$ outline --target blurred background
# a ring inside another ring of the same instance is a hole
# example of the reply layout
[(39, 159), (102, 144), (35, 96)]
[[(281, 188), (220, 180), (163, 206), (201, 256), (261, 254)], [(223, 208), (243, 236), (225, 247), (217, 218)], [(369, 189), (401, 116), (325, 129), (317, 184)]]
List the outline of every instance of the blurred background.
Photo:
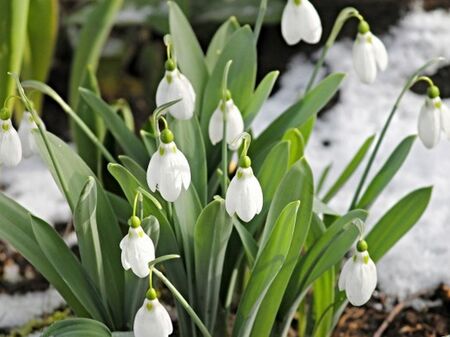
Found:
[[(409, 74), (432, 57), (444, 56), (450, 61), (450, 0), (334, 0), (311, 0), (320, 14), (324, 29), (321, 43), (313, 46), (301, 43), (291, 48), (282, 40), (279, 23), (285, 0), (269, 0), (267, 13), (258, 47), (258, 81), (271, 70), (281, 70), (281, 75), (272, 95), (253, 125), (256, 134), (297, 98), (304, 88), (320, 51), (340, 10), (348, 6), (356, 7), (370, 24), (373, 32), (383, 40), (390, 55), (390, 65), (373, 86), (361, 85), (352, 70), (351, 49), (356, 30), (356, 21), (348, 21), (328, 56), (321, 76), (334, 71), (348, 72), (348, 77), (333, 103), (322, 112), (306, 154), (316, 173), (332, 162), (331, 182), (336, 177), (366, 137), (379, 131), (390, 108)], [(416, 144), (409, 159), (384, 196), (378, 200), (369, 219), (371, 223), (398, 199), (414, 186), (435, 185), (432, 202), (424, 218), (379, 264), (379, 289), (369, 304), (361, 308), (347, 308), (333, 337), (386, 336), (435, 337), (450, 334), (450, 178), (450, 142), (443, 141), (434, 151), (426, 151), (421, 144)], [(168, 30), (166, 2), (161, 0), (124, 0), (123, 6), (114, 20), (113, 28), (102, 50), (97, 72), (101, 92), (104, 99), (112, 103), (124, 99), (130, 107), (138, 127), (144, 123), (155, 106), (154, 99), (156, 88), (164, 72), (165, 50), (162, 38)], [(75, 0), (30, 0), (30, 5), (38, 6), (33, 15), (32, 27), (28, 27), (29, 43), (34, 33), (48, 28), (45, 40), (28, 44), (23, 56), (22, 79), (37, 79), (45, 81), (69, 102), (71, 70), (82, 30), (89, 15), (101, 1)], [(0, 336), (40, 336), (38, 330), (56, 318), (69, 315), (61, 298), (34, 269), (8, 245), (0, 241)], [(23, 161), (18, 168), (0, 170), (0, 189), (39, 216), (54, 224), (69, 245), (77, 250), (71, 226), (70, 211), (45, 167), (37, 157)], [(259, 0), (176, 0), (188, 17), (204, 51), (219, 25), (234, 15), (240, 23), (253, 25), (259, 8)], [(377, 167), (381, 165), (398, 142), (406, 135), (416, 132), (417, 114), (423, 99), (424, 87), (417, 85), (406, 97), (387, 137)], [(38, 104), (48, 130), (68, 141), (72, 141), (67, 115), (49, 99)], [(445, 103), (450, 104), (450, 64), (447, 60), (429, 74), (440, 88)], [(346, 209), (356, 182), (352, 180), (333, 205), (337, 210)], [(33, 50), (39, 54), (40, 46), (47, 46), (39, 72), (32, 68)], [(3, 29), (8, 29), (9, 20), (0, 10), (0, 40)], [(10, 0), (0, 0), (0, 9), (7, 7)], [(45, 2), (51, 7), (38, 7)], [(0, 52), (0, 61), (6, 55)]]

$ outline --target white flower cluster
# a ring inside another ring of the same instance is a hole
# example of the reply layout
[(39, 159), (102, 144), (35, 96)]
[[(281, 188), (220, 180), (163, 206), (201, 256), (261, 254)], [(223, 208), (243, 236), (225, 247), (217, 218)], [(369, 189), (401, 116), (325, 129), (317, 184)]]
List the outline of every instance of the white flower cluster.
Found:
[(25, 111), (17, 133), (12, 123), (11, 116), (7, 109), (3, 107), (0, 122), (0, 165), (4, 165), (10, 167), (17, 166), (23, 158), (21, 157), (27, 158), (38, 152), (36, 141), (32, 132), (33, 130), (37, 129), (37, 126), (33, 116), (30, 112)]

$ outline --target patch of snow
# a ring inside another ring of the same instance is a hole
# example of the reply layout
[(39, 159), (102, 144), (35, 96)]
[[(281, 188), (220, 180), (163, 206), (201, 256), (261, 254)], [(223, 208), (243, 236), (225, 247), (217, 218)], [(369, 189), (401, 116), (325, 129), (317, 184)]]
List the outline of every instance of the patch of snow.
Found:
[(17, 294), (13, 295), (5, 294), (0, 294), (0, 327), (15, 327), (23, 325), (32, 319), (39, 317), (47, 313), (51, 313), (56, 309), (64, 304), (64, 301), (57, 291), (53, 288), (49, 288), (48, 290), (40, 292), (34, 292), (23, 294)]
[[(443, 10), (425, 12), (420, 9), (415, 9), (404, 17), (388, 36), (381, 36), (387, 47), (390, 58), (388, 69), (378, 77), (374, 85), (361, 85), (352, 67), (352, 42), (348, 39), (338, 42), (331, 49), (326, 60), (329, 70), (349, 73), (340, 91), (340, 101), (318, 121), (307, 149), (307, 156), (318, 178), (319, 174), (326, 165), (333, 161), (333, 167), (324, 190), (331, 185), (354, 154), (367, 137), (380, 131), (395, 100), (408, 77), (418, 68), (433, 57), (443, 56), (450, 60), (450, 13)], [(372, 207), (369, 219), (369, 227), (400, 198), (419, 187), (433, 185), (434, 189), (431, 202), (427, 211), (419, 222), (378, 264), (380, 288), (388, 294), (402, 298), (417, 292), (435, 288), (440, 282), (450, 284), (450, 244), (450, 191), (449, 187), (450, 157), (450, 142), (443, 139), (435, 149), (427, 151), (417, 138), (408, 159), (399, 173)], [(292, 60), (287, 73), (281, 79), (281, 88), (266, 104), (255, 122), (255, 133), (261, 132), (269, 122), (297, 99), (314, 66), (301, 55)], [(387, 134), (370, 176), (375, 174), (398, 143), (408, 135), (417, 133), (417, 119), (424, 97), (409, 91), (405, 96)], [(361, 173), (361, 168), (331, 203), (334, 209), (345, 211), (349, 205)], [(327, 148), (323, 142), (331, 142)], [(443, 101), (450, 106), (450, 100)]]
[(68, 222), (71, 217), (71, 211), (65, 199), (56, 184), (46, 166), (38, 155), (24, 160), (15, 168), (0, 168), (0, 185), (5, 187), (4, 193), (8, 196), (12, 198), (35, 215), (52, 224)]

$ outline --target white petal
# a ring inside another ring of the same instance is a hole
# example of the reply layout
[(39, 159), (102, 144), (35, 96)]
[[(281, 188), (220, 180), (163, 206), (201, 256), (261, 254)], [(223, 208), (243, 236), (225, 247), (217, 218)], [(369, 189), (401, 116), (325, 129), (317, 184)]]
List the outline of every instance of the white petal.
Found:
[(349, 272), (353, 263), (353, 258), (351, 258), (347, 260), (343, 266), (341, 271), (338, 283), (339, 290), (341, 291), (345, 290), (346, 279), (347, 279)]
[(18, 130), (18, 134), (22, 145), (22, 151), (23, 157), (27, 158), (31, 156), (37, 152), (37, 146), (36, 141), (32, 132), (33, 130), (37, 129), (37, 124), (33, 121), (32, 116), (29, 112), (25, 112), (24, 114)]
[(240, 195), (239, 193), (240, 183), (238, 178), (236, 174), (232, 179), (226, 193), (225, 204), (227, 212), (230, 216), (234, 215), (236, 211), (237, 205), (239, 201)]
[(347, 275), (345, 287), (348, 300), (355, 306), (360, 306), (366, 303), (370, 298), (376, 286), (377, 279), (376, 274), (376, 266), (370, 258), (367, 264), (361, 261), (361, 257), (368, 254), (366, 253), (356, 253), (360, 256), (353, 262)]
[(372, 34), (372, 40), (373, 48), (375, 55), (376, 62), (380, 70), (383, 71), (387, 68), (388, 62), (388, 54), (386, 49), (383, 43), (379, 38)]
[(169, 113), (176, 118), (184, 120), (189, 119), (193, 116), (195, 104), (195, 94), (189, 80), (177, 70), (171, 71), (166, 71), (164, 78), (161, 81), (158, 86), (156, 97), (156, 102), (158, 106), (160, 106), (171, 101), (182, 99), (181, 101), (175, 104), (168, 109)]
[[(134, 326), (133, 328), (135, 337), (166, 337), (173, 333), (173, 328), (171, 320), (169, 315), (166, 309), (161, 305), (157, 299), (150, 301), (146, 299), (142, 307), (138, 311), (135, 317), (134, 322)], [(147, 307), (150, 303), (150, 309)]]
[(445, 133), (445, 134), (448, 139), (450, 140), (450, 111), (447, 106), (446, 106), (443, 102), (440, 110), (442, 131)]
[(143, 278), (147, 277), (149, 273), (148, 263), (155, 259), (155, 250), (154, 245), (149, 236), (145, 233), (141, 227), (136, 228), (130, 228), (127, 236), (121, 241), (120, 246), (122, 250), (122, 253), (121, 257), (123, 266), (125, 270), (131, 269), (138, 277)]
[(155, 192), (160, 180), (161, 172), (161, 157), (158, 149), (152, 156), (147, 170), (147, 182), (149, 187), (152, 192)]
[(126, 249), (129, 237), (128, 234), (121, 240), (121, 241), (119, 245), (121, 249), (121, 261), (122, 265), (125, 270), (129, 270), (131, 267), (127, 260), (126, 252), (127, 248)]
[(175, 155), (177, 156), (176, 160), (178, 163), (178, 170), (180, 174), (183, 187), (186, 191), (189, 188), (191, 180), (191, 173), (189, 164), (185, 155), (179, 150), (178, 149)]
[[(0, 164), (11, 167), (19, 164), (22, 158), (22, 149), (20, 140), (19, 136), (17, 132), (12, 125), (10, 120), (6, 120), (8, 121), (3, 121), (0, 126)], [(3, 126), (5, 124), (9, 126), (8, 130), (4, 131)]]
[(299, 20), (296, 24), (300, 26), (301, 32), (301, 38), (305, 40), (305, 42), (312, 44), (318, 43), (322, 35), (322, 27), (321, 20), (316, 10), (309, 0), (302, 0), (299, 9)]
[(441, 128), (440, 127), (440, 118), (441, 118), (439, 110), (435, 108), (433, 103), (428, 97), (424, 105), (423, 105), (419, 114), (418, 123), (418, 133), (419, 137), (423, 143), (427, 148), (433, 148), (439, 141)]
[(263, 194), (261, 186), (257, 178), (253, 175), (250, 179), (251, 179), (252, 189), (252, 201), (255, 205), (256, 210), (256, 214), (258, 214), (261, 212), (263, 205)]
[(233, 101), (229, 100), (227, 103), (227, 142), (232, 150), (237, 150), (242, 142), (234, 143), (232, 142), (237, 139), (244, 131), (244, 124), (242, 116), (240, 111)]
[(288, 0), (282, 14), (281, 25), (282, 36), (288, 45), (294, 45), (300, 42), (302, 37), (302, 33), (301, 28), (299, 24), (299, 6), (296, 5), (293, 0)]
[(215, 111), (214, 111), (209, 122), (208, 131), (210, 140), (213, 145), (217, 144), (218, 143), (222, 140), (223, 136), (223, 113), (220, 108), (220, 103), (218, 107)]
[(377, 72), (377, 67), (374, 50), (372, 44), (367, 40), (371, 38), (370, 37), (369, 32), (364, 35), (360, 34), (359, 33), (354, 43), (353, 50), (353, 60), (354, 68), (358, 76), (363, 83), (369, 84), (374, 82), (376, 78)]

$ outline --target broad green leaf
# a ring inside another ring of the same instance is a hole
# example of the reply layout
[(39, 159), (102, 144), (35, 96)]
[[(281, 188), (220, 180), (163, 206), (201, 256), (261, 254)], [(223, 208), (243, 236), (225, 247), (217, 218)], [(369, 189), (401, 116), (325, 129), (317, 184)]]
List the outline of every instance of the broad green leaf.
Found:
[(272, 71), (266, 75), (257, 87), (244, 111), (242, 111), (245, 126), (249, 127), (254, 119), (260, 111), (263, 105), (269, 97), (271, 93), (275, 83), (279, 75), (279, 71)]
[[(95, 283), (100, 292), (105, 305), (107, 306), (107, 285), (103, 268), (104, 258), (102, 254), (101, 246), (97, 222), (97, 187), (94, 177), (89, 177), (85, 184), (74, 212), (74, 217), (73, 221), (77, 236), (81, 259), (84, 268)], [(105, 259), (110, 258), (106, 255)]]
[(146, 148), (149, 155), (150, 156), (154, 154), (152, 153), (155, 153), (157, 149), (156, 145), (156, 141), (154, 135), (144, 130), (141, 130), (140, 134)]
[(323, 202), (327, 203), (334, 197), (350, 178), (359, 166), (365, 157), (373, 142), (375, 135), (368, 137), (348, 164), (332, 186), (330, 188), (323, 198)]
[(214, 330), (219, 304), (219, 296), (222, 278), (222, 273), (226, 250), (233, 227), (232, 220), (225, 210), (225, 201), (222, 199), (216, 199), (206, 206), (200, 214), (195, 226), (194, 239), (195, 272), (196, 278), (196, 285), (198, 304), (203, 322), (210, 331)]
[[(232, 64), (230, 68), (228, 80), (228, 88), (232, 95), (233, 100), (236, 105), (242, 112), (246, 107), (253, 92), (256, 79), (257, 56), (252, 30), (247, 26), (239, 29), (231, 36), (218, 59), (214, 69), (206, 86), (200, 118), (201, 125), (205, 139), (208, 139), (208, 127), (210, 119), (214, 111), (217, 107), (222, 97), (222, 82), (224, 70), (228, 61), (232, 60)], [(206, 144), (210, 145), (209, 140)]]
[(223, 23), (216, 32), (211, 41), (208, 48), (206, 56), (206, 63), (209, 70), (211, 72), (213, 71), (218, 58), (223, 51), (224, 47), (234, 32), (240, 27), (238, 22), (234, 16), (233, 16)]
[(0, 238), (11, 244), (25, 258), (48, 280), (58, 291), (78, 317), (89, 317), (89, 314), (85, 306), (81, 303), (79, 299), (53, 266), (46, 257), (36, 241), (31, 225), (28, 211), (11, 199), (0, 193)]
[(106, 307), (103, 304), (101, 296), (98, 290), (93, 283), (91, 279), (75, 256), (67, 246), (64, 241), (53, 228), (42, 220), (30, 215), (31, 226), (37, 242), (47, 258), (59, 274), (67, 283), (74, 293), (87, 309), (92, 318), (102, 322), (107, 322), (108, 326), (113, 326), (118, 322), (113, 322), (112, 318)]
[(302, 248), (309, 230), (311, 220), (314, 194), (313, 179), (311, 170), (306, 160), (302, 159), (295, 163), (285, 175), (278, 187), (270, 208), (261, 241), (261, 248), (267, 241), (272, 230), (276, 219), (278, 215), (284, 207), (291, 202), (297, 200), (301, 202), (299, 211), (295, 220), (295, 226), (292, 238), (292, 244), (285, 262), (270, 287), (268, 294), (264, 299), (259, 309), (256, 319), (258, 323), (253, 330), (251, 336), (258, 337), (269, 336), (288, 283), (292, 276), (297, 261), (301, 254)]
[(129, 157), (124, 155), (120, 155), (119, 158), (122, 163), (139, 182), (141, 186), (146, 186), (147, 184), (146, 170), (139, 165), (135, 160)]
[(91, 91), (84, 88), (80, 88), (80, 94), (83, 100), (90, 106), (92, 110), (100, 116), (108, 129), (120, 145), (126, 154), (133, 158), (135, 160), (142, 166), (147, 165), (149, 158), (146, 150), (144, 146), (137, 136), (131, 131), (127, 127), (124, 122), (113, 110), (109, 105)]
[(200, 107), (203, 92), (208, 76), (208, 72), (204, 57), (204, 54), (196, 37), (194, 32), (187, 19), (177, 4), (173, 1), (169, 1), (169, 17), (170, 31), (174, 46), (177, 61), (183, 73), (191, 82), (194, 88), (196, 95), (196, 104), (197, 108)]
[[(120, 259), (120, 252), (119, 245), (122, 235), (119, 224), (105, 191), (97, 181), (97, 223), (101, 244), (102, 256), (109, 256), (103, 263), (105, 278), (108, 282), (107, 290), (108, 294), (107, 298), (113, 313), (114, 321), (119, 325), (122, 319), (122, 311), (121, 307), (123, 299), (124, 273)], [(41, 156), (48, 167), (55, 181), (63, 193), (67, 193), (65, 196), (73, 212), (74, 212), (84, 186), (89, 177), (95, 176), (89, 168), (74, 151), (71, 147), (51, 133), (47, 132), (46, 136), (52, 155), (51, 157), (39, 133), (35, 135)], [(55, 161), (58, 169), (59, 170), (55, 170)], [(61, 188), (62, 184), (67, 188)]]
[(329, 333), (333, 323), (333, 304), (335, 300), (335, 284), (336, 272), (334, 267), (331, 267), (314, 282), (313, 287), (313, 301), (314, 323), (314, 333), (313, 337), (329, 337)]
[(127, 224), (129, 218), (132, 211), (132, 209), (129, 203), (123, 198), (115, 194), (110, 192), (106, 192), (109, 201), (118, 221), (122, 224)]
[(259, 326), (262, 322), (257, 319), (258, 309), (262, 304), (267, 293), (272, 298), (271, 288), (278, 274), (286, 261), (294, 238), (294, 229), (300, 205), (300, 201), (292, 201), (281, 212), (266, 240), (259, 252), (253, 268), (250, 274), (250, 278), (240, 301), (233, 330), (233, 337), (246, 337), (255, 332), (254, 328)]
[(72, 63), (70, 72), (71, 76), (69, 86), (69, 97), (70, 105), (74, 107), (78, 105), (78, 89), (84, 78), (89, 65), (95, 74), (98, 65), (102, 50), (106, 42), (113, 25), (117, 13), (122, 6), (123, 0), (101, 0), (96, 5), (94, 9), (89, 13), (81, 31), (74, 57)]
[(380, 260), (394, 244), (414, 226), (420, 218), (426, 209), (430, 200), (432, 191), (432, 187), (425, 187), (414, 191), (405, 196), (390, 209), (374, 226), (365, 240), (368, 242), (370, 255), (375, 262)]
[(247, 229), (235, 216), (233, 219), (233, 224), (239, 236), (243, 246), (248, 262), (248, 266), (252, 267), (256, 258), (257, 253), (259, 248), (257, 243), (250, 232)]
[(341, 83), (346, 76), (341, 73), (335, 73), (328, 76), (296, 103), (280, 115), (252, 144), (250, 151), (250, 157), (253, 154), (258, 154), (258, 156), (265, 156), (270, 149), (283, 135), (286, 130), (293, 127), (299, 127), (308, 120), (311, 116), (315, 116), (332, 98), (340, 87)]
[(111, 337), (111, 333), (109, 329), (105, 325), (100, 322), (91, 319), (75, 318), (70, 318), (55, 323), (45, 330), (41, 337), (74, 337), (78, 336), (101, 337)]
[(303, 157), (304, 154), (305, 144), (303, 137), (299, 130), (297, 128), (293, 128), (286, 131), (282, 139), (290, 142), (290, 146), (289, 167), (290, 167), (298, 160)]
[(413, 135), (405, 138), (396, 148), (369, 184), (364, 193), (358, 202), (356, 208), (369, 209), (376, 199), (390, 182), (401, 167), (405, 161), (417, 136)]
[(193, 118), (187, 121), (181, 120), (173, 120), (170, 125), (171, 129), (174, 133), (176, 145), (186, 157), (189, 163), (191, 171), (192, 182), (197, 192), (202, 205), (206, 205), (207, 201), (207, 167), (204, 143), (199, 124), (197, 118), (194, 116)]
[[(14, 80), (11, 76), (7, 76), (7, 72), (20, 73), (23, 55), (26, 43), (27, 23), (29, 8), (29, 0), (13, 0), (15, 1), (2, 0), (0, 3), (0, 11), (2, 18), (0, 25), (0, 75), (2, 79), (0, 82), (0, 105), (4, 102), (7, 97), (15, 93), (15, 85)], [(11, 109), (13, 101), (11, 99), (8, 105)]]

